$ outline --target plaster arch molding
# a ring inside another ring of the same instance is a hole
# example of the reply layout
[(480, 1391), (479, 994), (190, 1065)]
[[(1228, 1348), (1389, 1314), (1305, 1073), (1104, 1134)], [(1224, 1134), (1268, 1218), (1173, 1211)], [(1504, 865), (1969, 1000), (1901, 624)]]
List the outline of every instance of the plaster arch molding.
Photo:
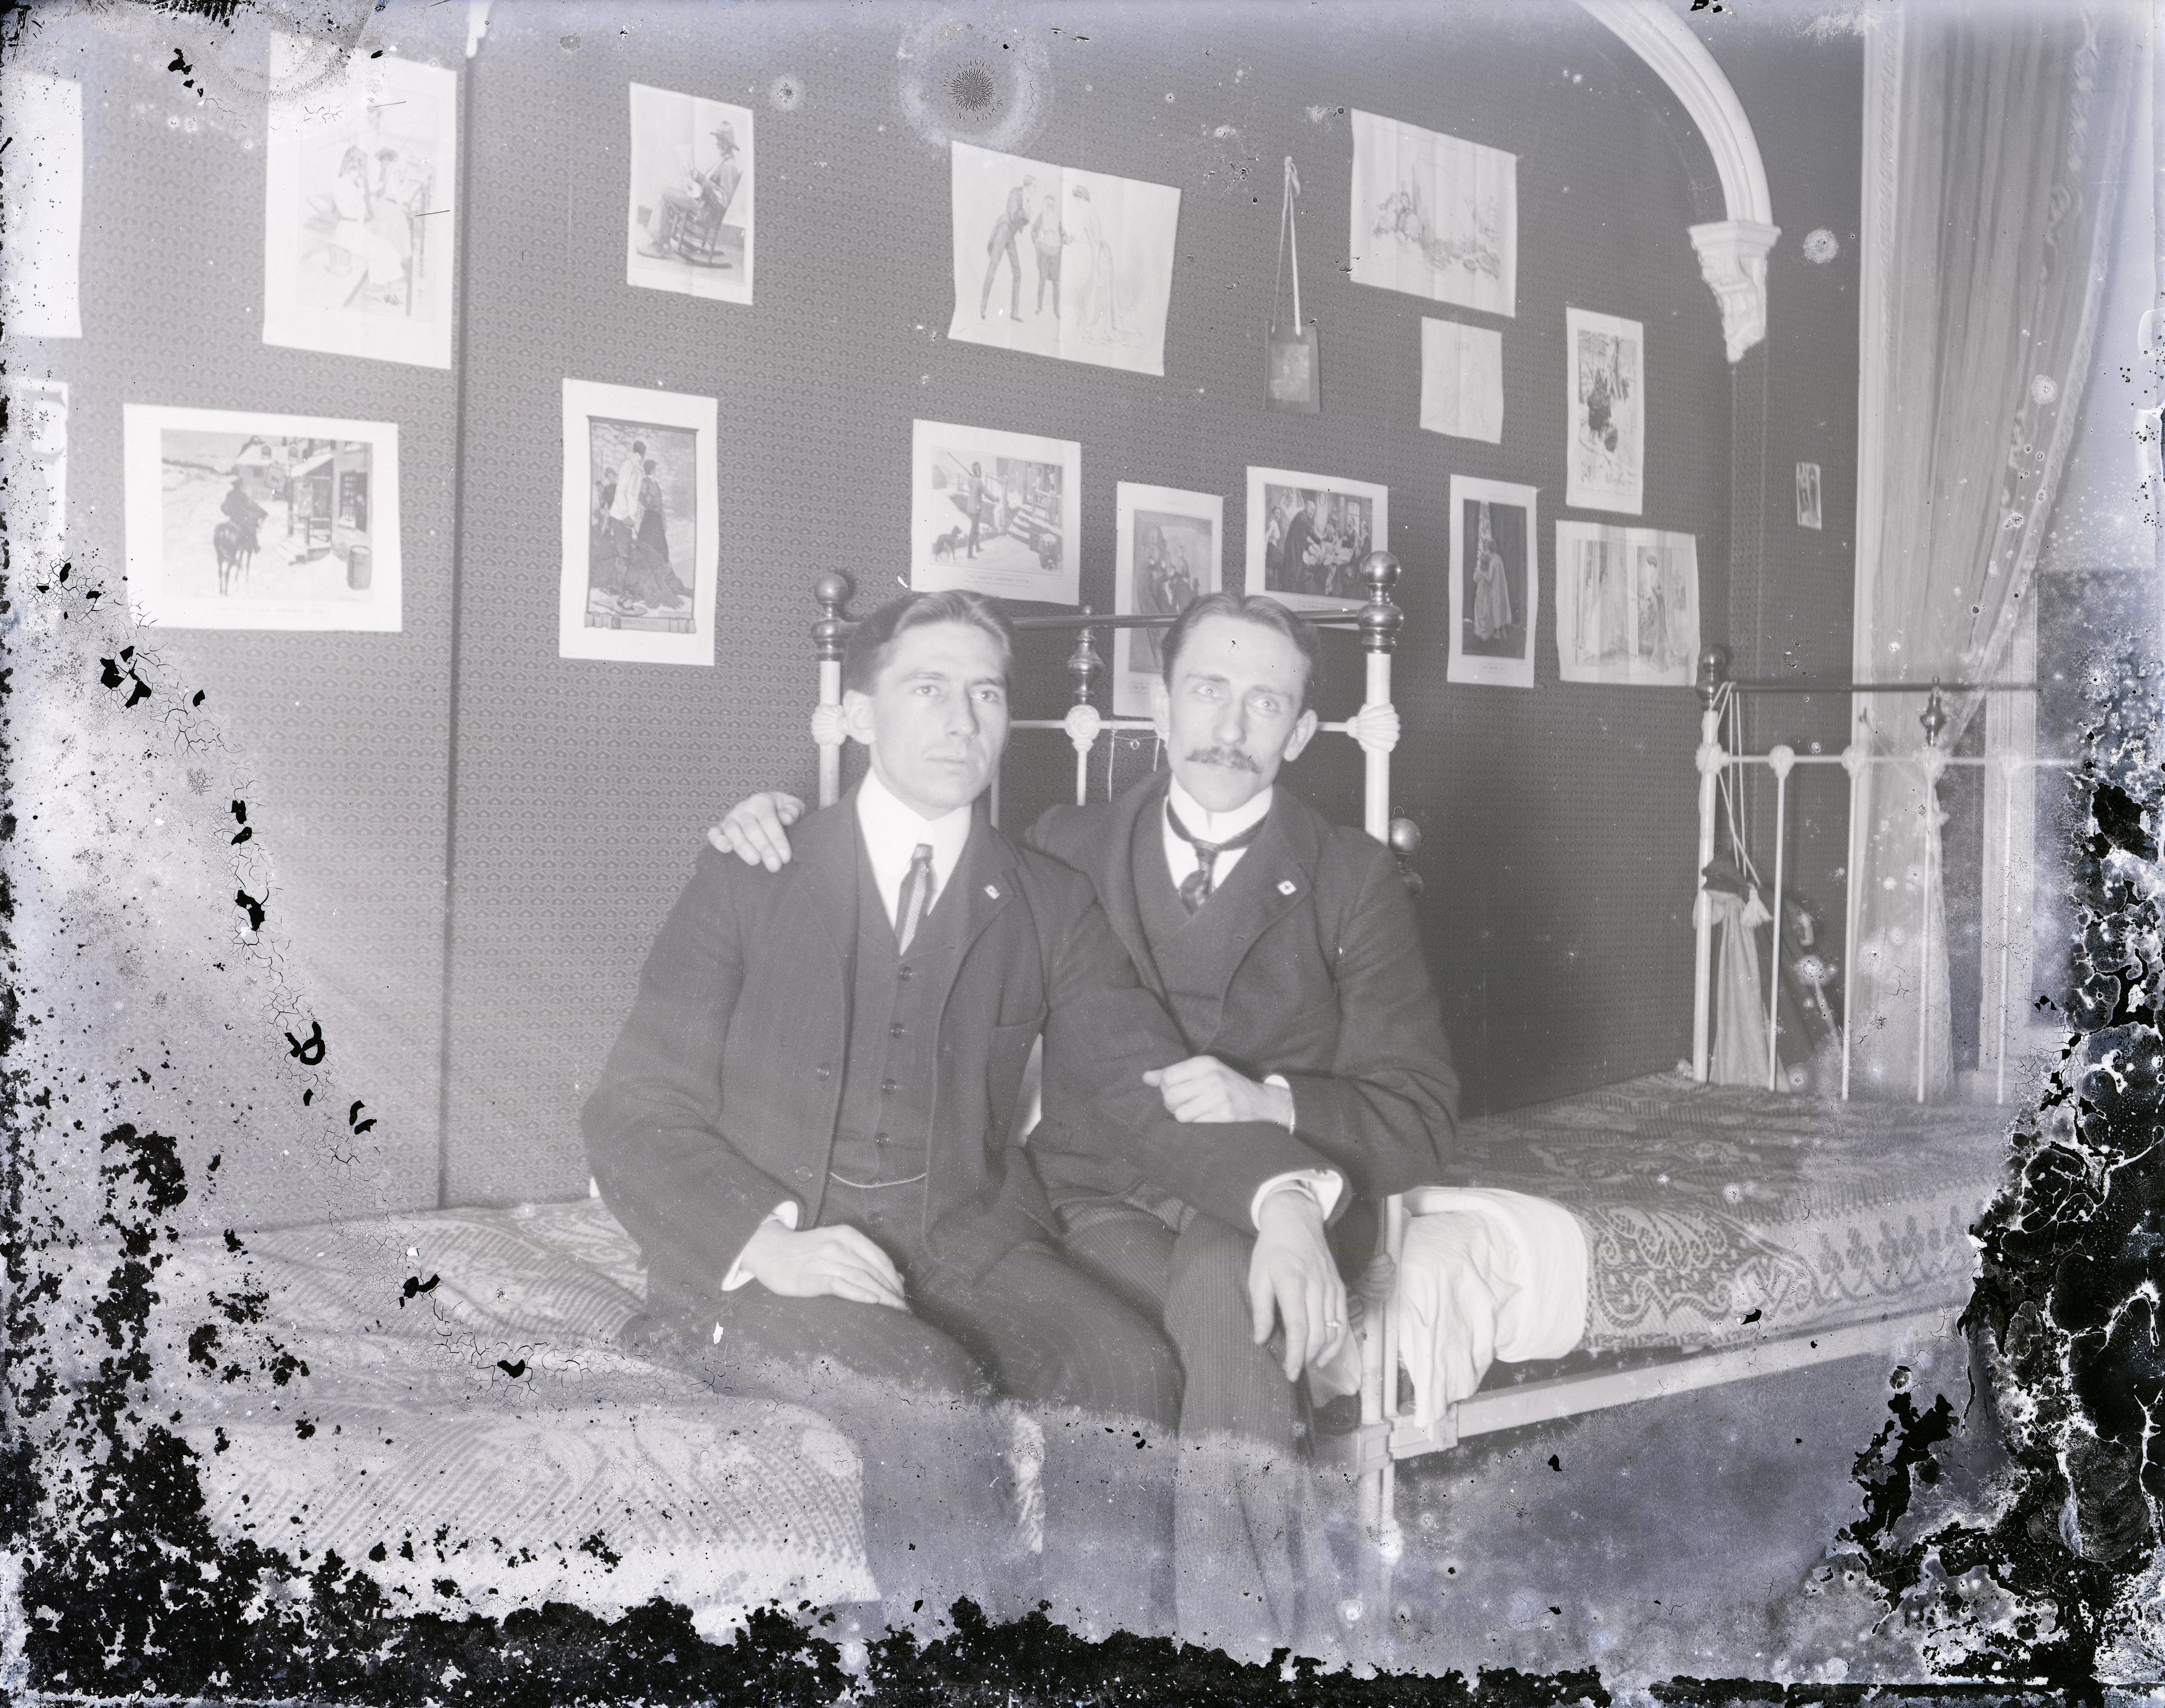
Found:
[(1661, 0), (1577, 0), (1581, 8), (1630, 48), (1670, 87), (1700, 131), (1711, 153), (1724, 193), (1727, 219), (1688, 228), (1705, 279), (1720, 307), (1728, 358), (1732, 364), (1767, 336), (1767, 255), (1778, 238), (1762, 160), (1750, 122), (1733, 88), (1704, 44)]

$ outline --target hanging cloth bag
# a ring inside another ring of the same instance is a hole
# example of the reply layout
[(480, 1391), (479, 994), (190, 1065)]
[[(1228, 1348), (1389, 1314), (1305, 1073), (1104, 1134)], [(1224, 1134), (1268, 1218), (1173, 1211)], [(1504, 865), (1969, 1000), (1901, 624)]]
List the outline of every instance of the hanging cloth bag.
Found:
[[(1320, 370), (1316, 329), (1304, 322), (1301, 314), (1294, 202), (1299, 192), (1299, 181), (1292, 157), (1285, 158), (1280, 238), (1267, 348), (1267, 405), (1275, 412), (1318, 414), (1320, 407)], [(1278, 319), (1280, 294), (1291, 257), (1293, 317), (1290, 327), (1282, 327)]]

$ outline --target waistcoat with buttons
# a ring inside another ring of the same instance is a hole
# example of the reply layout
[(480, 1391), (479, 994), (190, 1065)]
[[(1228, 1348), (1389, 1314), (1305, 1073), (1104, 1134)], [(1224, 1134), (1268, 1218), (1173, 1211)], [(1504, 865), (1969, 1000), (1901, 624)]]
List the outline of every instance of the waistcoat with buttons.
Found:
[(1133, 878), (1143, 930), (1175, 1019), (1192, 1050), (1207, 1051), (1219, 1029), (1224, 994), (1251, 936), (1241, 929), (1254, 908), (1253, 889), (1265, 866), (1248, 851), (1199, 909), (1191, 915), (1181, 899), (1165, 857), (1162, 809), (1137, 817), (1130, 852)]
[(913, 1203), (925, 1193), (939, 1058), (940, 996), (950, 985), (946, 961), (955, 953), (956, 924), (966, 910), (940, 891), (921, 920), (905, 958), (898, 954), (895, 934), (861, 846), (858, 868), (858, 930), (849, 1036), (830, 1174), (838, 1180), (861, 1185), (910, 1185)]

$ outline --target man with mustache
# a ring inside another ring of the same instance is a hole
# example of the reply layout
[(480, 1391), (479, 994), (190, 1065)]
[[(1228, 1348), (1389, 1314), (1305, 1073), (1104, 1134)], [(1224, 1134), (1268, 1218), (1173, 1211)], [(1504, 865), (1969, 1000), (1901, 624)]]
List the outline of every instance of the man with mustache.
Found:
[[(844, 800), (798, 827), (798, 860), (770, 872), (706, 851), (643, 967), (636, 1003), (582, 1120), (602, 1195), (643, 1247), (649, 1274), (646, 1312), (626, 1332), (634, 1349), (689, 1366), (723, 1386), (811, 1404), (851, 1430), (864, 1463), (868, 1552), (886, 1594), (919, 1595), (1002, 1520), (985, 1505), (998, 1461), (985, 1403), (998, 1396), (1059, 1410), (1046, 1468), (1049, 1571), (1091, 1574), (1057, 1595), (1144, 1629), (1150, 1625), (1148, 1548), (1162, 1530), (1135, 1447), (1176, 1422), (1180, 1374), (1156, 1325), (1054, 1249), (1060, 1224), (1013, 1126), (1031, 1048), (1043, 1039), (1046, 1108), (1136, 1154), (1178, 1152), (1182, 1190), (1230, 1226), (1270, 1238), (1294, 1193), (1280, 1183), (1325, 1166), (1307, 1139), (1265, 1119), (1207, 1131), (1184, 1127), (1148, 1082), (1187, 1050), (1158, 999), (1142, 988), (1084, 878), (1049, 857), (1014, 846), (975, 809), (1004, 747), (1012, 635), (998, 610), (977, 593), (952, 592), (900, 598), (856, 626), (843, 660), (843, 716), (849, 736), (869, 749), (869, 774)], [(1316, 1278), (1279, 1265), (1264, 1301), (1298, 1320)], [(913, 1550), (909, 1544), (941, 1522), (952, 1547)], [(988, 1589), (1012, 1614), (1013, 1570)]]
[[(1302, 1461), (1304, 1368), (1342, 1375), (1348, 1342), (1341, 1273), (1325, 1247), (1328, 1223), (1348, 1264), (1372, 1250), (1373, 1208), (1387, 1195), (1436, 1180), (1455, 1133), (1457, 1085), (1409, 899), (1389, 855), (1370, 837), (1332, 825), (1275, 783), (1315, 733), (1316, 631), (1273, 600), (1220, 592), (1198, 598), (1166, 633), (1154, 719), (1171, 765), (1108, 804), (1051, 809), (1027, 841), (1088, 875), (1143, 981), (1172, 1010), (1189, 1047), (1186, 1058), (1144, 1077), (1181, 1126), (1167, 1141), (1125, 1142), (1067, 1098), (1055, 1108), (1056, 1067), (1046, 1063), (1047, 1115), (1029, 1147), (1061, 1218), (1067, 1254), (1163, 1325), (1184, 1370), (1182, 1477), (1175, 1494), (1181, 1634), (1246, 1653), (1327, 1646), (1338, 1616), (1335, 1579), (1311, 1474)], [(1262, 1123), (1301, 1138), (1329, 1165), (1258, 1205), (1253, 1231), (1198, 1203), (1183, 1147), (1218, 1123)], [(709, 839), (772, 867), (789, 857), (785, 830), (802, 806), (786, 797), (756, 797), (735, 808)], [(1361, 718), (1365, 737), (1395, 742), (1396, 720), (1380, 707)], [(1295, 1298), (1273, 1278), (1297, 1268), (1307, 1278)]]

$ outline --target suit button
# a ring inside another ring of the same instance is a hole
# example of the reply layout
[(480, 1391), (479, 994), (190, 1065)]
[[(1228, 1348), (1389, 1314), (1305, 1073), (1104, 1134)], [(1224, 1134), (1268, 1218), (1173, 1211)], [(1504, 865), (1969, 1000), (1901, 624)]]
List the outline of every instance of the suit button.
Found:
[(821, 1063), (815, 1068), (815, 1077), (823, 1081), (831, 1078), (832, 1070), (829, 1064)]
[(913, 976), (913, 968), (905, 963), (898, 969), (898, 978), (902, 981), (906, 982), (911, 979)]
[(875, 1133), (874, 1142), (877, 1147), (887, 1147), (890, 1142), (889, 1135), (882, 1131)]
[(882, 1095), (892, 1095), (898, 1088), (898, 1082), (891, 1078), (882, 1081), (880, 1089)]
[(890, 1038), (898, 1039), (903, 1036), (905, 1033), (905, 1027), (900, 1023), (895, 1023), (890, 1025)]

